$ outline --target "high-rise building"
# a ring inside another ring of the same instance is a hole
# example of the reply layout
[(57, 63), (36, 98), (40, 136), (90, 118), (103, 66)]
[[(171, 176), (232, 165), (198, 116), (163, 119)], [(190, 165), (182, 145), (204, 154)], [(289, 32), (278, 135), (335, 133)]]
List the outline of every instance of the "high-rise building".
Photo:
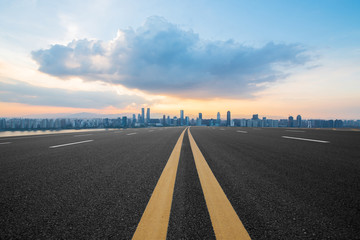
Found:
[(137, 115), (133, 114), (131, 122), (131, 127), (135, 127), (136, 123), (136, 116)]
[(230, 111), (227, 111), (227, 119), (226, 126), (231, 126), (231, 115)]
[(124, 116), (122, 118), (122, 127), (126, 128), (127, 126), (127, 118), (128, 117)]
[(219, 127), (221, 123), (221, 118), (220, 113), (219, 111), (217, 114), (217, 121), (216, 123)]
[(141, 114), (141, 121), (139, 122), (144, 123), (145, 117), (145, 111), (143, 107), (141, 110), (142, 111)]
[(199, 119), (203, 120), (202, 119), (202, 113), (199, 113)]
[(137, 122), (140, 123), (141, 123), (141, 114), (138, 114), (138, 117)]
[(336, 119), (334, 123), (334, 127), (337, 128), (342, 128), (343, 126), (343, 121), (341, 120)]
[(197, 118), (196, 121), (196, 126), (201, 126), (202, 124), (202, 120), (199, 118)]
[(178, 119), (175, 115), (173, 118), (173, 124), (174, 126), (178, 126)]
[(183, 126), (184, 124), (184, 110), (180, 110), (180, 125)]
[(166, 117), (167, 116), (163, 115), (163, 123), (162, 121), (163, 126), (164, 126), (168, 125), (166, 123)]
[(252, 120), (259, 120), (258, 114), (253, 114)]
[(150, 123), (150, 108), (147, 108), (146, 121), (148, 123)]
[(292, 116), (289, 116), (288, 121), (288, 127), (294, 127), (294, 120)]
[(260, 127), (268, 127), (267, 122), (267, 121), (266, 117), (263, 117), (261, 123), (260, 122)]
[(185, 119), (185, 125), (189, 126), (190, 125), (190, 121), (188, 116), (186, 116)]
[(296, 121), (296, 127), (300, 128), (302, 125), (302, 120), (301, 115), (298, 115)]

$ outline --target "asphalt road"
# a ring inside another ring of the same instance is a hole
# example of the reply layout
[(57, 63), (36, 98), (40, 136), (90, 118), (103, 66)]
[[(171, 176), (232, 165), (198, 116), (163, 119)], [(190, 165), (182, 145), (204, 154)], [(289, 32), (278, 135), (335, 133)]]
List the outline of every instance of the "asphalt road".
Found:
[[(184, 128), (154, 128), (150, 129), (134, 129), (0, 138), (0, 239), (131, 239), (176, 142)], [(190, 127), (191, 133), (212, 171), (244, 226), (252, 239), (360, 239), (360, 132), (308, 129), (208, 127)], [(196, 169), (187, 133), (185, 133), (175, 182), (167, 239), (216, 239)]]

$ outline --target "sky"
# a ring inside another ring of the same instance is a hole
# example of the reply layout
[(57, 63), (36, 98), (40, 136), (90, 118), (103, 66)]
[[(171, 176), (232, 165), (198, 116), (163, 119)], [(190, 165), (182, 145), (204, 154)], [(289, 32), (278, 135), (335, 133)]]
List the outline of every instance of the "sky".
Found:
[(204, 118), (215, 118), (218, 111), (224, 119), (229, 109), (235, 118), (250, 117), (254, 114), (271, 118), (284, 118), (300, 114), (303, 118), (342, 119), (360, 119), (360, 1), (305, 0), (283, 1), (277, 0), (237, 1), (142, 1), (113, 1), (109, 0), (91, 1), (0, 0), (0, 117), (22, 117), (68, 113), (121, 114), (139, 113), (142, 107), (150, 107), (155, 117), (164, 115), (177, 116), (182, 108), (187, 116), (194, 117), (202, 111)]

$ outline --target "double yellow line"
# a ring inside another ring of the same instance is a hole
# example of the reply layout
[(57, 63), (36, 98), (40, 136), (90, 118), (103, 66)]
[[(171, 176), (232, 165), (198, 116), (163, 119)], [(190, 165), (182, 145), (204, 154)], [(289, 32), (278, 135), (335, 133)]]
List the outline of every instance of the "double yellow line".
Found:
[(250, 237), (232, 206), (210, 168), (192, 136), (189, 128), (186, 128), (181, 134), (160, 177), (141, 219), (133, 236), (133, 240), (140, 239), (166, 239), (175, 182), (182, 144), (185, 131), (187, 130), (190, 143), (200, 181), (211, 220), (215, 235), (217, 239), (250, 239)]

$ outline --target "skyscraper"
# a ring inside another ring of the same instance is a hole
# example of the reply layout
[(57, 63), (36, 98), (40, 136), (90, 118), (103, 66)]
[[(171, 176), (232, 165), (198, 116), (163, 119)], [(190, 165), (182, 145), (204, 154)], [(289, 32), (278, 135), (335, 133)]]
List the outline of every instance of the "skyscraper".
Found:
[(122, 127), (125, 128), (127, 127), (127, 118), (128, 117), (124, 116), (122, 118)]
[(147, 108), (146, 121), (148, 123), (150, 123), (150, 108)]
[(220, 112), (218, 112), (217, 115), (217, 125), (220, 126), (221, 120)]
[(289, 116), (288, 121), (288, 127), (294, 127), (294, 121), (292, 116)]
[(136, 116), (137, 115), (133, 114), (131, 122), (131, 127), (135, 127), (136, 123)]
[(199, 113), (199, 119), (203, 120), (202, 119), (202, 113)]
[(296, 127), (300, 128), (302, 125), (302, 120), (301, 115), (298, 115), (296, 121)]
[(145, 112), (144, 108), (140, 109), (142, 110), (141, 115), (141, 121), (139, 122), (144, 123), (145, 117)]
[(163, 123), (162, 121), (163, 126), (164, 126), (168, 125), (166, 123), (166, 117), (167, 116), (163, 115)]
[(184, 110), (180, 110), (180, 125), (183, 126), (184, 124)]
[(178, 126), (178, 119), (175, 115), (173, 118), (173, 124), (174, 126)]
[(231, 124), (231, 115), (230, 111), (227, 111), (227, 119), (226, 126), (230, 126)]

